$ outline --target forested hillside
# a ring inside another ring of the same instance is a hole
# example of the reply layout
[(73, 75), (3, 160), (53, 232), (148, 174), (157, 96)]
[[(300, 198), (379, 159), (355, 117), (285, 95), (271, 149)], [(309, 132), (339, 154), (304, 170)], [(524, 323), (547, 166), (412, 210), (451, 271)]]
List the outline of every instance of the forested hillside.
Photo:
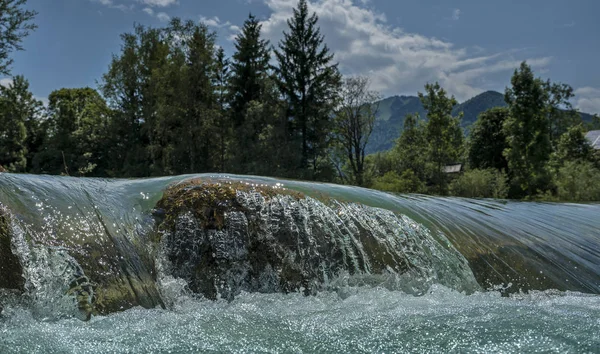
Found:
[[(437, 82), (427, 83), (417, 97), (392, 97), (384, 100), (372, 90), (369, 77), (343, 75), (319, 28), (318, 19), (305, 0), (300, 0), (288, 21), (282, 40), (274, 44), (263, 38), (261, 22), (249, 14), (234, 42), (234, 53), (227, 57), (215, 32), (202, 22), (175, 18), (161, 28), (135, 25), (131, 31), (121, 35), (121, 48), (112, 57), (96, 88), (57, 88), (49, 94), (47, 106), (32, 94), (27, 78), (17, 75), (0, 88), (0, 169), (8, 172), (103, 177), (143, 177), (212, 172), (262, 175), (351, 184), (394, 192), (505, 198), (537, 198), (585, 201), (600, 200), (600, 155), (585, 138), (585, 131), (600, 128), (600, 117), (581, 116), (570, 104), (575, 95), (572, 86), (538, 78), (525, 61), (515, 70), (504, 93), (487, 91), (461, 104)], [(0, 19), (0, 73), (10, 73), (10, 52), (21, 49), (20, 42), (34, 27), (35, 12), (23, 10), (24, 0), (3, 2), (12, 22), (3, 27)], [(462, 164), (462, 173), (447, 173), (447, 164)]]
[[(389, 150), (393, 145), (395, 140), (400, 136), (406, 115), (418, 113), (422, 117), (426, 117), (426, 112), (417, 96), (393, 96), (384, 99), (375, 104), (379, 108), (371, 139), (367, 147), (367, 153), (374, 153)], [(464, 113), (460, 125), (468, 131), (469, 127), (475, 122), (480, 114), (492, 108), (499, 107), (507, 107), (504, 98), (504, 94), (494, 91), (486, 91), (464, 102), (459, 104), (453, 108), (452, 114), (456, 116), (461, 112)], [(592, 115), (581, 112), (582, 120), (588, 123), (592, 121)]]

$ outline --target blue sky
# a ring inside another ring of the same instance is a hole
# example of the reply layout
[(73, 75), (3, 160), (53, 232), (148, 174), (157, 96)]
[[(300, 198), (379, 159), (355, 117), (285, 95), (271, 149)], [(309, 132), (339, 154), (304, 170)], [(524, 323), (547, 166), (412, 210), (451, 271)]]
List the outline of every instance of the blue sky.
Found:
[[(496, 0), (311, 0), (309, 7), (319, 15), (321, 28), (344, 74), (371, 76), (373, 88), (385, 95), (404, 94), (414, 95), (427, 82), (437, 81), (458, 99), (463, 100), (486, 90), (504, 90), (515, 67), (523, 60), (528, 60), (538, 75), (572, 85), (577, 95), (573, 102), (583, 112), (600, 113), (600, 47), (598, 37), (600, 33), (600, 0)], [(112, 55), (120, 50), (120, 33), (131, 31), (134, 23), (160, 27), (173, 16), (205, 22), (219, 34), (219, 43), (231, 54), (232, 40), (249, 13), (255, 14), (263, 23), (264, 35), (275, 44), (279, 39), (296, 0), (29, 0), (27, 6), (39, 12), (35, 21), (40, 27), (24, 41), (25, 51), (14, 54), (13, 74), (22, 74), (29, 78), (34, 95), (42, 98), (60, 87), (94, 86), (108, 67)], [(0, 81), (6, 83), (9, 77)]]

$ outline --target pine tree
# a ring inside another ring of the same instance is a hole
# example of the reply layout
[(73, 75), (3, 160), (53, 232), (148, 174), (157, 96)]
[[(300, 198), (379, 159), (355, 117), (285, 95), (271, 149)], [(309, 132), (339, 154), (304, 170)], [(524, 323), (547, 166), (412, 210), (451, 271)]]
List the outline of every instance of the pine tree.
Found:
[(217, 118), (218, 150), (218, 172), (225, 172), (228, 149), (228, 145), (230, 145), (231, 133), (230, 115), (228, 102), (229, 90), (229, 82), (231, 77), (229, 60), (225, 56), (224, 48), (219, 47), (216, 54), (214, 72), (215, 70), (213, 86), (215, 90), (216, 102), (218, 110)]
[(297, 8), (294, 9), (293, 17), (287, 21), (289, 31), (284, 33), (284, 37), (275, 53), (278, 64), (276, 71), (278, 78), (280, 91), (287, 101), (288, 109), (289, 133), (292, 141), (298, 141), (300, 148), (300, 170), (310, 168), (310, 173), (305, 178), (318, 178), (321, 161), (326, 160), (330, 141), (330, 132), (332, 128), (332, 113), (340, 86), (341, 78), (337, 68), (337, 64), (332, 64), (333, 55), (324, 43), (324, 37), (317, 26), (318, 18), (316, 14), (310, 15), (306, 0), (300, 0)]
[(216, 96), (213, 84), (215, 73), (215, 33), (210, 31), (206, 25), (199, 24), (194, 26), (188, 48), (186, 75), (187, 81), (187, 93), (186, 118), (182, 126), (186, 129), (182, 132), (186, 138), (180, 144), (181, 148), (178, 148), (179, 154), (187, 154), (189, 158), (189, 173), (213, 171), (219, 163), (219, 151), (215, 149), (218, 145), (216, 121), (218, 109)]
[(261, 25), (253, 15), (249, 15), (243, 26), (241, 33), (235, 38), (235, 44), (236, 52), (233, 54), (231, 66), (231, 79), (230, 92), (231, 112), (236, 129), (243, 124), (245, 111), (249, 102), (259, 99), (264, 89), (263, 81), (269, 74), (269, 62), (270, 58), (269, 49), (269, 43), (266, 39), (261, 39)]
[(235, 138), (234, 148), (236, 152), (232, 166), (234, 172), (247, 172), (248, 165), (256, 159), (254, 148), (257, 142), (257, 130), (259, 131), (263, 128), (259, 126), (252, 127), (258, 121), (247, 122), (248, 109), (260, 104), (265, 92), (265, 84), (270, 74), (270, 62), (269, 42), (261, 38), (261, 25), (252, 14), (245, 22), (241, 32), (237, 37), (235, 41), (236, 52), (232, 56), (230, 85), (229, 89), (230, 99), (230, 114), (232, 119)]

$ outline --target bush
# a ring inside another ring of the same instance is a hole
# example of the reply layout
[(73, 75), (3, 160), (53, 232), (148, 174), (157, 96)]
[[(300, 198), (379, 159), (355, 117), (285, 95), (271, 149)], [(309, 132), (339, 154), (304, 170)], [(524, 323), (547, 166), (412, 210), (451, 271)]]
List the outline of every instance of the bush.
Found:
[(508, 193), (507, 175), (502, 171), (498, 171), (494, 169), (475, 169), (466, 172), (452, 181), (450, 185), (450, 191), (451, 195), (472, 198), (506, 198)]
[(568, 161), (559, 170), (556, 182), (558, 198), (564, 201), (582, 202), (587, 201), (600, 201), (600, 169), (596, 168), (592, 162), (581, 161)]
[(394, 170), (386, 173), (381, 177), (375, 178), (372, 188), (384, 191), (402, 193), (421, 193), (424, 189), (424, 184), (415, 174), (412, 170), (408, 169), (403, 172), (402, 175), (398, 175)]

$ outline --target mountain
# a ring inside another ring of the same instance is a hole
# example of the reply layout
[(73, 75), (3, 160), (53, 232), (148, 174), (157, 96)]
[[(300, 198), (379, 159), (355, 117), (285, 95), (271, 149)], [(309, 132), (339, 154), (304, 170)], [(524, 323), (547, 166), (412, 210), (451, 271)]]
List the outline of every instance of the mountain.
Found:
[(396, 138), (400, 135), (404, 122), (404, 118), (407, 114), (418, 113), (421, 117), (425, 117), (426, 113), (418, 97), (412, 96), (393, 96), (378, 102), (379, 106), (373, 130), (366, 148), (366, 154), (389, 150), (393, 145)]
[[(388, 150), (394, 145), (394, 141), (399, 137), (404, 123), (404, 119), (407, 114), (411, 114), (418, 113), (423, 119), (426, 118), (426, 113), (418, 97), (412, 96), (392, 96), (378, 102), (379, 106), (375, 124), (366, 149), (366, 153), (369, 154)], [(504, 94), (494, 91), (486, 91), (464, 102), (457, 105), (453, 110), (452, 114), (457, 115), (463, 111), (463, 117), (461, 123), (462, 128), (468, 129), (476, 120), (479, 114), (489, 109), (496, 107), (505, 107)], [(587, 122), (591, 121), (592, 115), (585, 113), (581, 113), (582, 119)]]
[(486, 91), (456, 106), (453, 110), (452, 114), (455, 116), (462, 112), (463, 112), (463, 117), (461, 123), (462, 128), (467, 128), (477, 120), (479, 114), (491, 108), (498, 107), (503, 107), (507, 106), (504, 100), (504, 95), (495, 91)]

